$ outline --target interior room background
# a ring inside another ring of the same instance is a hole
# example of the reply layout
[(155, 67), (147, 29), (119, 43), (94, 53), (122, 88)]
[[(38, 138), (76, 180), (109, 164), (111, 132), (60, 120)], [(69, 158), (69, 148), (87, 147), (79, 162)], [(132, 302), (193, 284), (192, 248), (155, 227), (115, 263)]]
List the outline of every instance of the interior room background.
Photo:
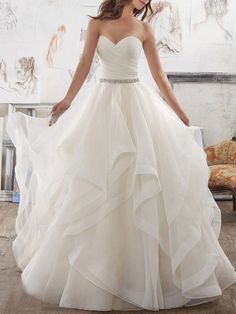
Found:
[[(153, 14), (146, 19), (152, 26), (155, 33), (156, 41), (162, 64), (166, 73), (172, 84), (175, 94), (189, 117), (191, 125), (201, 126), (205, 146), (236, 136), (236, 23), (235, 19), (236, 5), (236, 0), (152, 0)], [(88, 18), (87, 14), (95, 15), (101, 0), (0, 0), (0, 100), (1, 142), (6, 138), (4, 127), (10, 104), (19, 105), (17, 110), (26, 111), (35, 107), (34, 114), (39, 117), (48, 115), (52, 105), (63, 98), (71, 81), (82, 51), (84, 43)], [(96, 53), (90, 72), (80, 92), (86, 92), (99, 78), (100, 64)], [(142, 52), (139, 67), (139, 76), (158, 92)], [(4, 154), (3, 147), (0, 154)]]

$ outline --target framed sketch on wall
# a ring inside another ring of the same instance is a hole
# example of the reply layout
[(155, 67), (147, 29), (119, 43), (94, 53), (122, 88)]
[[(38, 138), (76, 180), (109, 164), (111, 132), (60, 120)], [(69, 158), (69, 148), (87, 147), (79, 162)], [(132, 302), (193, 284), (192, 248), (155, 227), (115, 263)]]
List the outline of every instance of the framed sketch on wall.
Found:
[(39, 2), (27, 0), (0, 0), (0, 84), (0, 103), (17, 101), (22, 102), (26, 101), (35, 102), (39, 101), (39, 88), (38, 84), (39, 70), (39, 60), (37, 54), (37, 43), (35, 40), (35, 32), (36, 18), (38, 10)]
[(236, 53), (235, 39), (236, 33), (236, 25), (234, 17), (234, 12), (236, 12), (236, 1), (232, 0), (192, 0), (188, 1), (176, 0), (152, 0), (153, 13), (145, 19), (152, 25), (155, 34), (157, 45), (165, 70), (169, 72), (227, 72), (236, 73), (236, 60), (234, 57)]
[[(39, 1), (23, 0), (0, 0), (0, 46), (5, 48), (0, 51), (0, 103), (24, 103), (57, 102), (63, 97), (72, 79), (83, 49), (89, 15), (95, 15), (102, 0), (43, 0)], [(152, 0), (153, 13), (147, 17), (146, 21), (152, 25), (156, 39), (157, 46), (164, 70), (169, 73), (214, 73), (236, 73), (236, 39), (236, 24), (234, 16), (236, 9), (236, 0)], [(95, 53), (90, 71), (83, 88), (88, 87), (98, 78), (100, 67), (98, 55)], [(142, 51), (140, 62), (140, 78), (151, 82), (150, 76), (144, 56)]]

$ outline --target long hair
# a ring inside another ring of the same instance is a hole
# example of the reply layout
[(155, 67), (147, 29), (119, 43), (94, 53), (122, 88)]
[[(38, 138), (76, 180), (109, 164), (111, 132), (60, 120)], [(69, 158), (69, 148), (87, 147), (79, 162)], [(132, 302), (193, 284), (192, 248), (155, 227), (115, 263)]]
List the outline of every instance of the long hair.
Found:
[[(131, 1), (132, 0), (104, 0), (99, 7), (97, 16), (88, 16), (94, 19), (102, 19), (100, 20), (107, 19), (118, 19), (122, 14), (124, 7), (127, 3)], [(149, 0), (149, 1), (141, 10), (135, 9), (133, 10), (133, 14), (135, 17), (139, 16), (143, 13), (141, 20), (144, 20), (148, 12), (152, 13), (153, 11), (151, 5), (151, 0)]]

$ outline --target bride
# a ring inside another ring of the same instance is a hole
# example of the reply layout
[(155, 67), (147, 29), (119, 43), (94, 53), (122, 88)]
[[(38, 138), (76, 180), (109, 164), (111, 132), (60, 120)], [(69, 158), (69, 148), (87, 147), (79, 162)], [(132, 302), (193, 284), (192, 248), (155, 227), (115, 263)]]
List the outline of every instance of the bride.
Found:
[[(54, 303), (61, 307), (103, 311), (116, 310), (155, 310), (195, 305), (213, 300), (222, 294), (223, 290), (236, 282), (235, 270), (218, 242), (221, 224), (220, 210), (208, 188), (209, 171), (204, 150), (195, 139), (194, 130), (172, 91), (171, 86), (162, 68), (152, 30), (143, 20), (151, 7), (151, 0), (108, 0), (102, 2), (97, 16), (89, 19), (84, 50), (66, 96), (52, 108), (51, 115), (45, 118), (32, 117), (20, 112), (8, 114), (7, 131), (16, 148), (16, 161), (15, 172), (20, 191), (20, 200), (16, 222), (16, 235), (12, 247), (16, 262), (21, 271), (22, 285), (27, 293), (46, 302)], [(164, 99), (139, 78), (137, 70), (139, 57), (142, 50), (144, 51), (153, 77), (162, 94)], [(80, 89), (88, 74), (96, 50), (102, 65), (102, 75), (88, 93)], [(79, 91), (78, 98), (73, 101)]]

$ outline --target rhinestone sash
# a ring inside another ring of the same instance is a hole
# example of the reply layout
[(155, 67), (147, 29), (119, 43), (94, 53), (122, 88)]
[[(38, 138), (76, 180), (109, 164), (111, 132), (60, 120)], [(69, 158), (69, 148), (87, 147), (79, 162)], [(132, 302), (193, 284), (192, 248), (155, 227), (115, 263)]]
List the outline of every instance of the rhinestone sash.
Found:
[(131, 83), (138, 82), (139, 80), (139, 78), (123, 79), (114, 79), (100, 78), (99, 80), (100, 82), (111, 83)]

